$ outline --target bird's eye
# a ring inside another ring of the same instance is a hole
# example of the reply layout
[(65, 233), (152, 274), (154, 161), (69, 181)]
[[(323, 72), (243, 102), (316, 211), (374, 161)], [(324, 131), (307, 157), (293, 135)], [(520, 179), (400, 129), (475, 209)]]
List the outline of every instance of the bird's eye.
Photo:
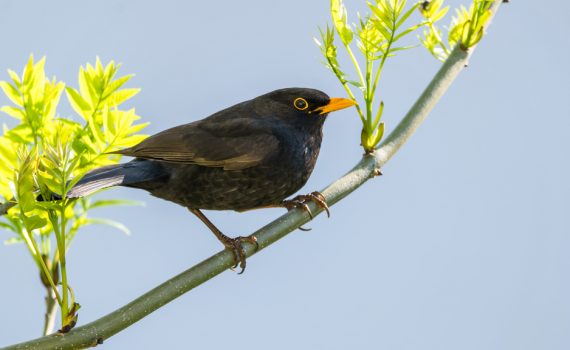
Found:
[(306, 100), (302, 98), (296, 98), (293, 103), (295, 108), (302, 111), (307, 109), (309, 106)]

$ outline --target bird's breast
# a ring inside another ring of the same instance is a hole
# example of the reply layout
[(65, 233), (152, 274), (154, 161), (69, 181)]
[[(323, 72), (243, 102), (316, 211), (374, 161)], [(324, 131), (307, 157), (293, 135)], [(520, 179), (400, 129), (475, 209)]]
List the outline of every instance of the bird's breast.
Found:
[(320, 149), (322, 137), (322, 130), (315, 130), (315, 132), (304, 132), (290, 133), (287, 137), (280, 140), (280, 164), (284, 167), (286, 171), (299, 174), (304, 180), (303, 184), (304, 184), (312, 172), (314, 168)]

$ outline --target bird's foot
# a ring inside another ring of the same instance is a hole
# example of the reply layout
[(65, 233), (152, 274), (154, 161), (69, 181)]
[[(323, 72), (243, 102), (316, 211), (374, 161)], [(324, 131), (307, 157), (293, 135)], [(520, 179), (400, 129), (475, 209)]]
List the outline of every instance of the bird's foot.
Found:
[(259, 246), (256, 237), (252, 236), (245, 237), (241, 236), (232, 238), (226, 236), (222, 241), (225, 247), (233, 253), (235, 261), (235, 265), (230, 268), (234, 271), (239, 266), (242, 270), (237, 274), (242, 274), (246, 267), (246, 253), (242, 243), (246, 242), (255, 246), (255, 250), (257, 250)]
[(246, 265), (246, 253), (242, 243), (246, 242), (255, 246), (256, 252), (259, 247), (259, 245), (255, 236), (242, 237), (242, 236), (231, 238), (222, 233), (198, 208), (187, 208), (195, 215), (209, 228), (219, 241), (224, 245), (226, 249), (230, 250), (234, 256), (235, 264), (231, 269), (234, 270), (239, 265), (241, 269), (240, 274), (244, 272)]
[(325, 211), (328, 217), (330, 217), (330, 212), (324, 196), (318, 191), (315, 191), (311, 193), (306, 195), (299, 195), (290, 200), (283, 200), (282, 205), (288, 210), (299, 208), (307, 212), (311, 219), (313, 219), (313, 215), (307, 203), (312, 200), (316, 205)]

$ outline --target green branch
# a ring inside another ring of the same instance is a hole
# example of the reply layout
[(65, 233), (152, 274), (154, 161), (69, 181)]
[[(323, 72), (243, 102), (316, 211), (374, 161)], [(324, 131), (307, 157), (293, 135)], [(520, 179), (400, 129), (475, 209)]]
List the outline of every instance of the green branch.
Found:
[[(226, 249), (209, 258), (160, 285), (119, 309), (101, 318), (83, 326), (78, 327), (63, 335), (53, 335), (6, 347), (0, 350), (27, 349), (78, 349), (95, 346), (138, 321), (173, 300), (230, 268), (234, 265), (233, 254)], [(467, 63), (474, 47), (466, 51), (458, 45), (451, 53), (433, 79), (400, 123), (382, 143), (375, 153), (365, 155), (354, 168), (322, 191), (329, 205), (333, 205), (348, 195), (370, 179), (380, 174), (379, 170), (388, 162), (421, 124)], [(280, 217), (254, 233), (260, 246), (256, 252), (252, 245), (247, 244), (245, 248), (248, 257), (259, 252), (309, 221), (308, 213), (298, 210), (294, 210)], [(323, 210), (309, 202), (310, 209), (315, 215)], [(493, 14), (498, 10), (501, 0), (497, 0), (494, 5)]]
[(44, 324), (43, 335), (47, 335), (52, 333), (55, 325), (55, 320), (57, 312), (58, 301), (55, 294), (56, 289), (52, 289), (46, 286), (46, 298), (45, 296), (46, 311), (44, 317)]

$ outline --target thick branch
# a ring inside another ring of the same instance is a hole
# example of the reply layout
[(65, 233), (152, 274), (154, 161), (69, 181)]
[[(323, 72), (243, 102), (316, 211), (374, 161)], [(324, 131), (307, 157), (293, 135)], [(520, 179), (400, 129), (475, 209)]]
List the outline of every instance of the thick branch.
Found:
[[(79, 349), (97, 345), (178, 297), (230, 268), (234, 263), (233, 254), (227, 250), (218, 253), (160, 285), (123, 307), (95, 321), (75, 329), (64, 335), (52, 335), (7, 347), (2, 350), (23, 349)], [(333, 205), (345, 197), (371, 178), (378, 174), (379, 169), (397, 152), (423, 121), (460, 72), (466, 65), (473, 48), (468, 52), (461, 50), (458, 45), (451, 53), (433, 79), (403, 119), (377, 150), (374, 154), (364, 156), (353, 169), (322, 191), (329, 205)], [(260, 251), (309, 221), (309, 216), (304, 211), (294, 210), (280, 217), (254, 233), (260, 247), (255, 253), (252, 245), (246, 245), (246, 253), (248, 257)], [(309, 202), (310, 210), (315, 214), (323, 210)], [(497, 10), (501, 1), (496, 1), (493, 8), (493, 15)]]

